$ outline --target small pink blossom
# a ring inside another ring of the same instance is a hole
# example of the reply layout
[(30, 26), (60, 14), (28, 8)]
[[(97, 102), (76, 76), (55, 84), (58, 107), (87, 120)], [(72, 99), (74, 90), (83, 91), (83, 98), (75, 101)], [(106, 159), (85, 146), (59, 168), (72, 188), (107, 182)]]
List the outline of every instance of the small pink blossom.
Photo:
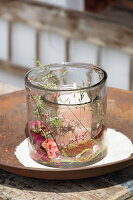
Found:
[(50, 130), (49, 126), (45, 129), (46, 134), (47, 136), (50, 132)]
[(33, 79), (30, 77), (28, 77), (28, 81), (31, 81)]
[(41, 131), (41, 128), (46, 126), (42, 123), (40, 123), (42, 122), (37, 120), (33, 122), (32, 127), (33, 131), (37, 132)]
[(55, 98), (58, 96), (56, 94), (52, 94), (52, 97)]

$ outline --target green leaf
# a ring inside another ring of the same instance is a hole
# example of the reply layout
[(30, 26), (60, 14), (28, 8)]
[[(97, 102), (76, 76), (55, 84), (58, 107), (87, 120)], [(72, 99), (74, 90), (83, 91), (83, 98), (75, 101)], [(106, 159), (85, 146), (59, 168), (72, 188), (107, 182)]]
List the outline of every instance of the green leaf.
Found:
[(45, 67), (41, 64), (39, 60), (32, 59), (38, 64), (37, 68), (38, 67), (42, 69), (45, 69)]
[(54, 119), (53, 117), (50, 121), (58, 128), (62, 127), (61, 126), (60, 119), (56, 117)]
[(63, 79), (65, 75), (68, 71), (66, 69), (62, 74), (61, 79)]

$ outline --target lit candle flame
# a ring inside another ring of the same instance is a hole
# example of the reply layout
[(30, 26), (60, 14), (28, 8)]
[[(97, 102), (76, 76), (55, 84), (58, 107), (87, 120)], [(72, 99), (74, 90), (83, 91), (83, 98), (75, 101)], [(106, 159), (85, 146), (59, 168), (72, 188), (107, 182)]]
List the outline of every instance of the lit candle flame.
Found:
[[(76, 89), (77, 87), (77, 86), (76, 82), (73, 82), (73, 89)], [(75, 93), (77, 93), (77, 91), (74, 91), (73, 93), (75, 98)]]
[(75, 86), (77, 85), (76, 82), (73, 82), (73, 89), (74, 89), (78, 88)]

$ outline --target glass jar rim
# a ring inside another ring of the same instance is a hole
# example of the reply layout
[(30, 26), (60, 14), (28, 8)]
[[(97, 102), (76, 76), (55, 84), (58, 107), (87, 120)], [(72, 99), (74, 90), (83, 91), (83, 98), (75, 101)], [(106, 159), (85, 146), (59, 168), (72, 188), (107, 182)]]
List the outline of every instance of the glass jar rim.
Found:
[[(37, 69), (38, 68), (34, 68), (30, 70), (26, 73), (24, 77), (25, 83), (27, 85), (33, 88), (46, 91), (57, 92), (73, 91), (88, 90), (92, 90), (100, 86), (106, 82), (107, 78), (107, 72), (100, 67), (92, 64), (80, 62), (62, 62), (64, 63), (59, 63), (47, 65), (44, 66), (47, 67), (62, 67), (64, 66), (69, 67), (73, 67), (74, 69), (74, 65), (76, 67), (82, 68), (87, 67), (87, 68), (91, 68), (92, 65), (93, 67), (93, 69), (96, 70), (101, 71), (103, 74), (103, 78), (95, 84), (94, 84), (90, 86), (73, 89), (50, 89), (44, 88), (40, 86), (34, 84), (27, 78), (29, 78), (28, 75), (33, 71)], [(40, 69), (39, 67), (38, 69)]]

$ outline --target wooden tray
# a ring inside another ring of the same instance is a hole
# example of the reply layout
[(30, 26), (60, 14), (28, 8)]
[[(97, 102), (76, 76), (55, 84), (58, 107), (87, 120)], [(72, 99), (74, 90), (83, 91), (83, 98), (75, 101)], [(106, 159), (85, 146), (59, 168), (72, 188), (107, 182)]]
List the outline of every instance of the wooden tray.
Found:
[[(24, 167), (17, 159), (14, 153), (16, 146), (20, 144), (26, 137), (25, 133), (26, 119), (26, 109), (25, 96), (25, 92), (23, 89), (22, 91), (14, 92), (0, 97), (0, 153), (1, 151), (0, 160), (0, 168), (7, 171), (24, 176), (43, 179), (65, 180), (66, 179), (78, 179), (92, 177), (102, 175), (116, 171), (124, 168), (128, 166), (133, 164), (133, 154), (128, 158), (121, 161), (111, 163), (97, 166), (89, 166), (80, 168), (66, 169), (44, 169), (32, 168)], [(108, 88), (108, 108), (107, 117), (108, 127), (115, 129), (123, 133), (133, 142), (133, 93), (128, 91), (118, 89)]]

